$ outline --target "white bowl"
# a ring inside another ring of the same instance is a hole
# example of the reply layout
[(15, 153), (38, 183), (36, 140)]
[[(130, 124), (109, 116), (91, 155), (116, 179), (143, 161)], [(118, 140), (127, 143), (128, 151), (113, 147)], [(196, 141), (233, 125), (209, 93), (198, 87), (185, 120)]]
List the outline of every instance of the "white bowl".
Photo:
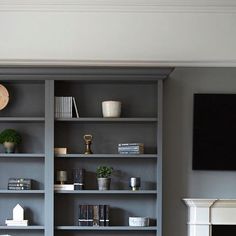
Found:
[(149, 225), (149, 218), (147, 217), (129, 217), (129, 226), (144, 227), (150, 226)]
[(121, 111), (121, 102), (119, 101), (103, 101), (102, 104), (102, 109), (103, 117), (112, 118), (120, 117)]

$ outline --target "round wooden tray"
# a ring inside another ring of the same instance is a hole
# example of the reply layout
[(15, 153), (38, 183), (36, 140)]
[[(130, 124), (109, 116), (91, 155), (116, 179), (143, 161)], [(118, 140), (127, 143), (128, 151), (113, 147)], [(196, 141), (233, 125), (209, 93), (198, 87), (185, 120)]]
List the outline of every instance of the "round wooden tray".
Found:
[(7, 105), (9, 101), (9, 95), (8, 91), (4, 86), (0, 84), (0, 110), (4, 109)]

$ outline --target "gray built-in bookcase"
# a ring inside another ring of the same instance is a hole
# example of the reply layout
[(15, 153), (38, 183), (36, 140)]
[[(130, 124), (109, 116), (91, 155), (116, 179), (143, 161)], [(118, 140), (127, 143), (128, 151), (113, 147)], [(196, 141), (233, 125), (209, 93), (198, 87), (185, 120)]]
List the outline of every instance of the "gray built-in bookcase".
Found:
[[(141, 68), (63, 67), (46, 68), (34, 67), (0, 67), (0, 82), (7, 87), (10, 94), (10, 101), (7, 107), (0, 112), (0, 130), (7, 128), (14, 128), (22, 134), (23, 142), (20, 146), (17, 154), (3, 154), (3, 149), (0, 149), (0, 234), (9, 234), (15, 236), (54, 236), (100, 235), (119, 236), (143, 235), (150, 236), (162, 236), (162, 113), (163, 81), (171, 72), (173, 68)], [(110, 227), (78, 227), (78, 204), (110, 204)], [(86, 169), (85, 191), (54, 191), (54, 173), (58, 170), (64, 169), (71, 173), (74, 167), (81, 167)], [(80, 118), (54, 118), (54, 96), (72, 96), (76, 98)], [(110, 165), (116, 170), (112, 178), (111, 191), (97, 191), (95, 169), (100, 164)], [(25, 218), (30, 221), (30, 227), (17, 227), (11, 228), (4, 225), (6, 218), (12, 219), (12, 209), (18, 202), (25, 208)], [(102, 118), (101, 105), (102, 100), (120, 100), (122, 104), (122, 118)], [(21, 177), (34, 179), (33, 190), (23, 191), (7, 191), (7, 183), (9, 177)], [(117, 155), (117, 144), (129, 142), (142, 142), (145, 146), (145, 154), (139, 155)], [(151, 218), (151, 227), (128, 227), (128, 216), (147, 216)], [(141, 190), (134, 192), (130, 191), (128, 181), (131, 176), (140, 176), (142, 183)], [(83, 155), (85, 147), (83, 139), (84, 134), (93, 134), (92, 155)], [(68, 147), (69, 155), (54, 156), (54, 147)]]

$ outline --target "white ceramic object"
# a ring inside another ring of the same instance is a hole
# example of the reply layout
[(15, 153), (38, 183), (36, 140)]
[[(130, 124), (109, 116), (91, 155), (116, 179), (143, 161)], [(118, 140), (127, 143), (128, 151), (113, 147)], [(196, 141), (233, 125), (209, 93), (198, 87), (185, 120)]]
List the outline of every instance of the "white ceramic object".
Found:
[(144, 227), (150, 226), (149, 225), (149, 218), (147, 217), (129, 217), (129, 226)]
[(103, 101), (102, 104), (102, 109), (103, 117), (112, 118), (120, 117), (121, 113), (121, 102), (119, 101)]

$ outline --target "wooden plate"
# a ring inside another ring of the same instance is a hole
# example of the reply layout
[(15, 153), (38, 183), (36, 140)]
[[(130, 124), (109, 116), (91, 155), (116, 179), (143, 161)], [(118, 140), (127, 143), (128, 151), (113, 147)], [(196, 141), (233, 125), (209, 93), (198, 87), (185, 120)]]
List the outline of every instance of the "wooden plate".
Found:
[(9, 101), (9, 95), (8, 91), (4, 86), (0, 84), (0, 110), (4, 109), (7, 105)]

